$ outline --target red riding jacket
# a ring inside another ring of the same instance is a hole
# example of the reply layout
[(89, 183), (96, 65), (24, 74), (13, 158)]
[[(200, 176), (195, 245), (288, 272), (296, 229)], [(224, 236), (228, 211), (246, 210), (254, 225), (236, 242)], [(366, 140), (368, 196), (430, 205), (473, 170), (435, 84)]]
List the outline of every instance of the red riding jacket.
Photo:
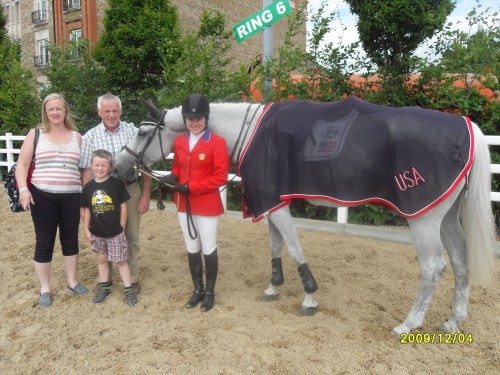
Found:
[[(222, 214), (224, 210), (218, 187), (224, 186), (227, 182), (229, 167), (229, 160), (225, 140), (221, 137), (213, 133), (207, 128), (205, 132), (195, 145), (192, 151), (189, 151), (189, 133), (182, 134), (175, 139), (173, 147), (174, 153), (174, 158), (172, 168), (172, 173), (177, 176), (179, 184), (187, 184), (189, 189), (188, 198), (191, 209), (191, 213), (195, 215), (214, 216)], [(179, 212), (186, 212), (185, 196), (176, 192), (174, 196), (174, 202), (176, 202)]]

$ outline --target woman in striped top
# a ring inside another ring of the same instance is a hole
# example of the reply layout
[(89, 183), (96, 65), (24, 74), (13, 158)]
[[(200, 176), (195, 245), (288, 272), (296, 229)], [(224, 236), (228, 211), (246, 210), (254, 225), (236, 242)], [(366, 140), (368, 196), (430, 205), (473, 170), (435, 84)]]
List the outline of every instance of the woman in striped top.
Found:
[(82, 187), (78, 165), (80, 158), (81, 135), (77, 132), (71, 117), (68, 104), (60, 94), (50, 94), (42, 102), (42, 120), (39, 139), (35, 151), (35, 167), (30, 185), (27, 184), (27, 176), (34, 149), (35, 129), (30, 130), (21, 148), (16, 174), (20, 195), (20, 202), (24, 210), (30, 210), (35, 229), (36, 241), (34, 258), (36, 274), (40, 283), (39, 306), (50, 307), (53, 301), (50, 285), (50, 272), (56, 234), (58, 228), (67, 280), (67, 287), (70, 292), (79, 296), (86, 294), (88, 290), (76, 281), (79, 248), (78, 243), (78, 231), (80, 218), (79, 207)]

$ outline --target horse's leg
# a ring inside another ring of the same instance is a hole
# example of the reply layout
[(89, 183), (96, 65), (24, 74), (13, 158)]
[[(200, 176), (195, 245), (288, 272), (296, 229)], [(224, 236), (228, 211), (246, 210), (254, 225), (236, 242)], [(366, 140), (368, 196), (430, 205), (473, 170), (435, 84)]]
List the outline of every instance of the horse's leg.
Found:
[(441, 225), (441, 238), (448, 252), (449, 257), (454, 273), (455, 279), (452, 317), (442, 325), (439, 329), (448, 332), (458, 332), (458, 325), (466, 319), (467, 315), (468, 300), (469, 294), (469, 288), (467, 268), (467, 250), (464, 234), (459, 220), (460, 208), (460, 203), (464, 193), (462, 192), (451, 208), (445, 216)]
[(313, 294), (317, 289), (317, 285), (312, 274), (309, 269), (305, 261), (302, 248), (299, 239), (297, 230), (288, 206), (285, 206), (271, 213), (268, 218), (273, 224), (279, 232), (286, 245), (291, 256), (298, 268), (299, 274), (302, 281), (305, 293), (305, 296), (300, 309), (300, 313), (304, 315), (314, 315), (318, 310), (318, 302), (314, 300)]
[(420, 284), (418, 292), (411, 309), (408, 315), (403, 323), (393, 329), (393, 333), (399, 336), (402, 333), (407, 333), (416, 328), (421, 326), (430, 303), (437, 284), (441, 277), (445, 269), (445, 262), (443, 256), (443, 250), (440, 235), (440, 227), (443, 216), (442, 207), (438, 206), (428, 213), (416, 219), (408, 220), (413, 241), (418, 257), (420, 272)]
[(268, 220), (269, 228), (269, 243), (271, 255), (272, 259), (271, 260), (272, 271), (270, 283), (268, 287), (264, 292), (263, 296), (264, 300), (270, 301), (278, 299), (279, 297), (278, 287), (283, 284), (284, 278), (282, 269), (281, 254), (283, 243), (283, 238), (278, 230), (271, 220)]

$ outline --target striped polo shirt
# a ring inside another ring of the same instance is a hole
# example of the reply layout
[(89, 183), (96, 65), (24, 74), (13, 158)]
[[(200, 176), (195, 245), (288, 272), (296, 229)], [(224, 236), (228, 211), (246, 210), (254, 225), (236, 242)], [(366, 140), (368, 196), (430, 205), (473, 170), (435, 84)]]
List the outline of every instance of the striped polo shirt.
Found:
[(113, 132), (108, 131), (102, 122), (87, 132), (83, 137), (81, 159), (79, 165), (80, 168), (89, 169), (91, 165), (91, 158), (92, 152), (98, 149), (104, 149), (111, 153), (113, 157), (113, 162), (115, 161), (117, 156), (125, 145), (127, 145), (137, 133), (138, 129), (131, 123), (120, 121), (119, 127)]
[(82, 188), (81, 183), (81, 176), (78, 168), (78, 164), (80, 160), (80, 146), (78, 141), (77, 132), (73, 131), (71, 139), (67, 144), (55, 144), (49, 141), (43, 132), (40, 132), (40, 137), (36, 148), (35, 161), (35, 167), (31, 181), (34, 186), (40, 190), (52, 193), (76, 193), (81, 192)]

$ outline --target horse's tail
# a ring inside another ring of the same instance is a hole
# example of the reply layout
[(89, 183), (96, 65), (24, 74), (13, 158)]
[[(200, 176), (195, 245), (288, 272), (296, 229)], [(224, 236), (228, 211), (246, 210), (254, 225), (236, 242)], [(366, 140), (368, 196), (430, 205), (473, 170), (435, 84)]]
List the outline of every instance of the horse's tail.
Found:
[(493, 245), (495, 238), (495, 227), (490, 198), (491, 183), (490, 164), (490, 155), (487, 142), (483, 134), (477, 125), (473, 123), (474, 143), (475, 143), (473, 164), (469, 176), (468, 190), (465, 198), (462, 204), (462, 223), (465, 235), (467, 246), (467, 256), (468, 270), (470, 281), (478, 285), (485, 286), (492, 282), (495, 276), (494, 263)]

